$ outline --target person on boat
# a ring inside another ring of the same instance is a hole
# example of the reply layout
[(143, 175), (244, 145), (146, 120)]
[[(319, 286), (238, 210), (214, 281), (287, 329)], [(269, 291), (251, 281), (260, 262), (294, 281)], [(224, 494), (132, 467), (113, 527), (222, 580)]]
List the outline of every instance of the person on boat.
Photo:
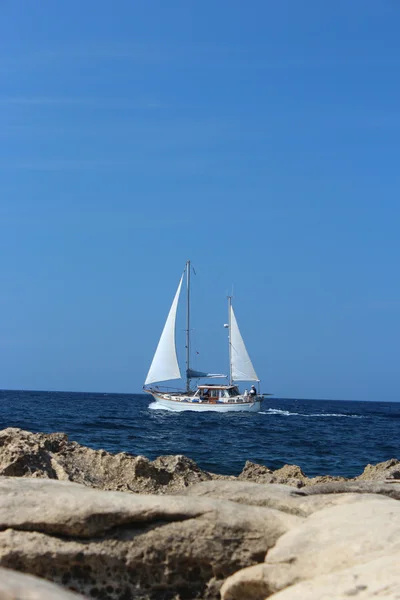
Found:
[(202, 395), (204, 399), (208, 400), (209, 398), (209, 391), (208, 389), (204, 389)]
[(257, 391), (254, 385), (252, 385), (250, 390), (249, 395), (254, 397), (255, 396), (257, 395)]

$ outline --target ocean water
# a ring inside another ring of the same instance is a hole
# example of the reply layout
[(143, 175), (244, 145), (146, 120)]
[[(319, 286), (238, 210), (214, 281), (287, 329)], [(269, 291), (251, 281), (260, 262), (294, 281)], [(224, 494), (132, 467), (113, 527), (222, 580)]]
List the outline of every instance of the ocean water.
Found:
[(229, 413), (225, 414), (184, 412), (177, 413), (156, 409), (149, 395), (23, 391), (0, 391), (0, 428), (17, 427), (36, 432), (66, 432), (71, 440), (96, 449), (102, 448), (110, 452), (127, 452), (135, 455), (140, 454), (152, 459), (164, 454), (183, 454), (195, 460), (202, 469), (225, 474), (239, 474), (247, 459), (274, 469), (287, 464), (298, 464), (308, 476), (331, 474), (352, 477), (360, 474), (368, 463), (376, 463), (400, 456), (400, 403), (328, 401), (267, 398), (260, 413)]

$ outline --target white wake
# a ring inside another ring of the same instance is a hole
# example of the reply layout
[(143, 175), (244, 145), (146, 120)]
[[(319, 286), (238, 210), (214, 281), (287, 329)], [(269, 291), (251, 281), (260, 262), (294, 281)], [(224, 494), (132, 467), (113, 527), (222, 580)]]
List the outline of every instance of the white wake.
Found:
[(273, 408), (271, 408), (266, 411), (260, 411), (259, 414), (270, 415), (294, 416), (311, 417), (334, 417), (357, 418), (362, 418), (364, 416), (339, 413), (313, 413), (307, 414), (303, 413), (291, 412), (286, 410), (282, 410)]

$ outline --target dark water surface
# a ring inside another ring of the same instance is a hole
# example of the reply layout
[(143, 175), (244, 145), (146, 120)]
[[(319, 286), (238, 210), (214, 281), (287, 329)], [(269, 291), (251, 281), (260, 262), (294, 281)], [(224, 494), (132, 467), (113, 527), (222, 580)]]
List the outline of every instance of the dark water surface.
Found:
[(176, 413), (163, 410), (153, 410), (151, 398), (145, 395), (24, 391), (0, 391), (0, 430), (11, 426), (37, 432), (66, 432), (70, 439), (93, 448), (102, 448), (108, 451), (141, 454), (151, 459), (164, 454), (183, 454), (195, 460), (201, 468), (219, 473), (238, 475), (247, 459), (275, 469), (287, 463), (299, 465), (308, 476), (330, 474), (350, 477), (360, 474), (366, 464), (380, 462), (400, 455), (400, 403), (267, 399), (260, 413), (229, 413), (225, 414), (184, 412)]

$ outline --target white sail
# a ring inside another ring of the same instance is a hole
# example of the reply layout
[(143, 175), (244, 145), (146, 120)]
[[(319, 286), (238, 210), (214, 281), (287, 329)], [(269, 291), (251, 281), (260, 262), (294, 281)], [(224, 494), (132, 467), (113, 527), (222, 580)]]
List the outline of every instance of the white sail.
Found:
[(232, 306), (230, 306), (231, 312), (230, 316), (231, 326), (230, 334), (231, 346), (231, 365), (232, 381), (259, 381), (247, 351), (242, 337), (240, 333), (235, 315)]
[(177, 358), (175, 342), (175, 328), (176, 316), (179, 298), (183, 279), (183, 274), (173, 301), (163, 330), (147, 376), (145, 381), (145, 385), (152, 383), (181, 378), (181, 375)]

